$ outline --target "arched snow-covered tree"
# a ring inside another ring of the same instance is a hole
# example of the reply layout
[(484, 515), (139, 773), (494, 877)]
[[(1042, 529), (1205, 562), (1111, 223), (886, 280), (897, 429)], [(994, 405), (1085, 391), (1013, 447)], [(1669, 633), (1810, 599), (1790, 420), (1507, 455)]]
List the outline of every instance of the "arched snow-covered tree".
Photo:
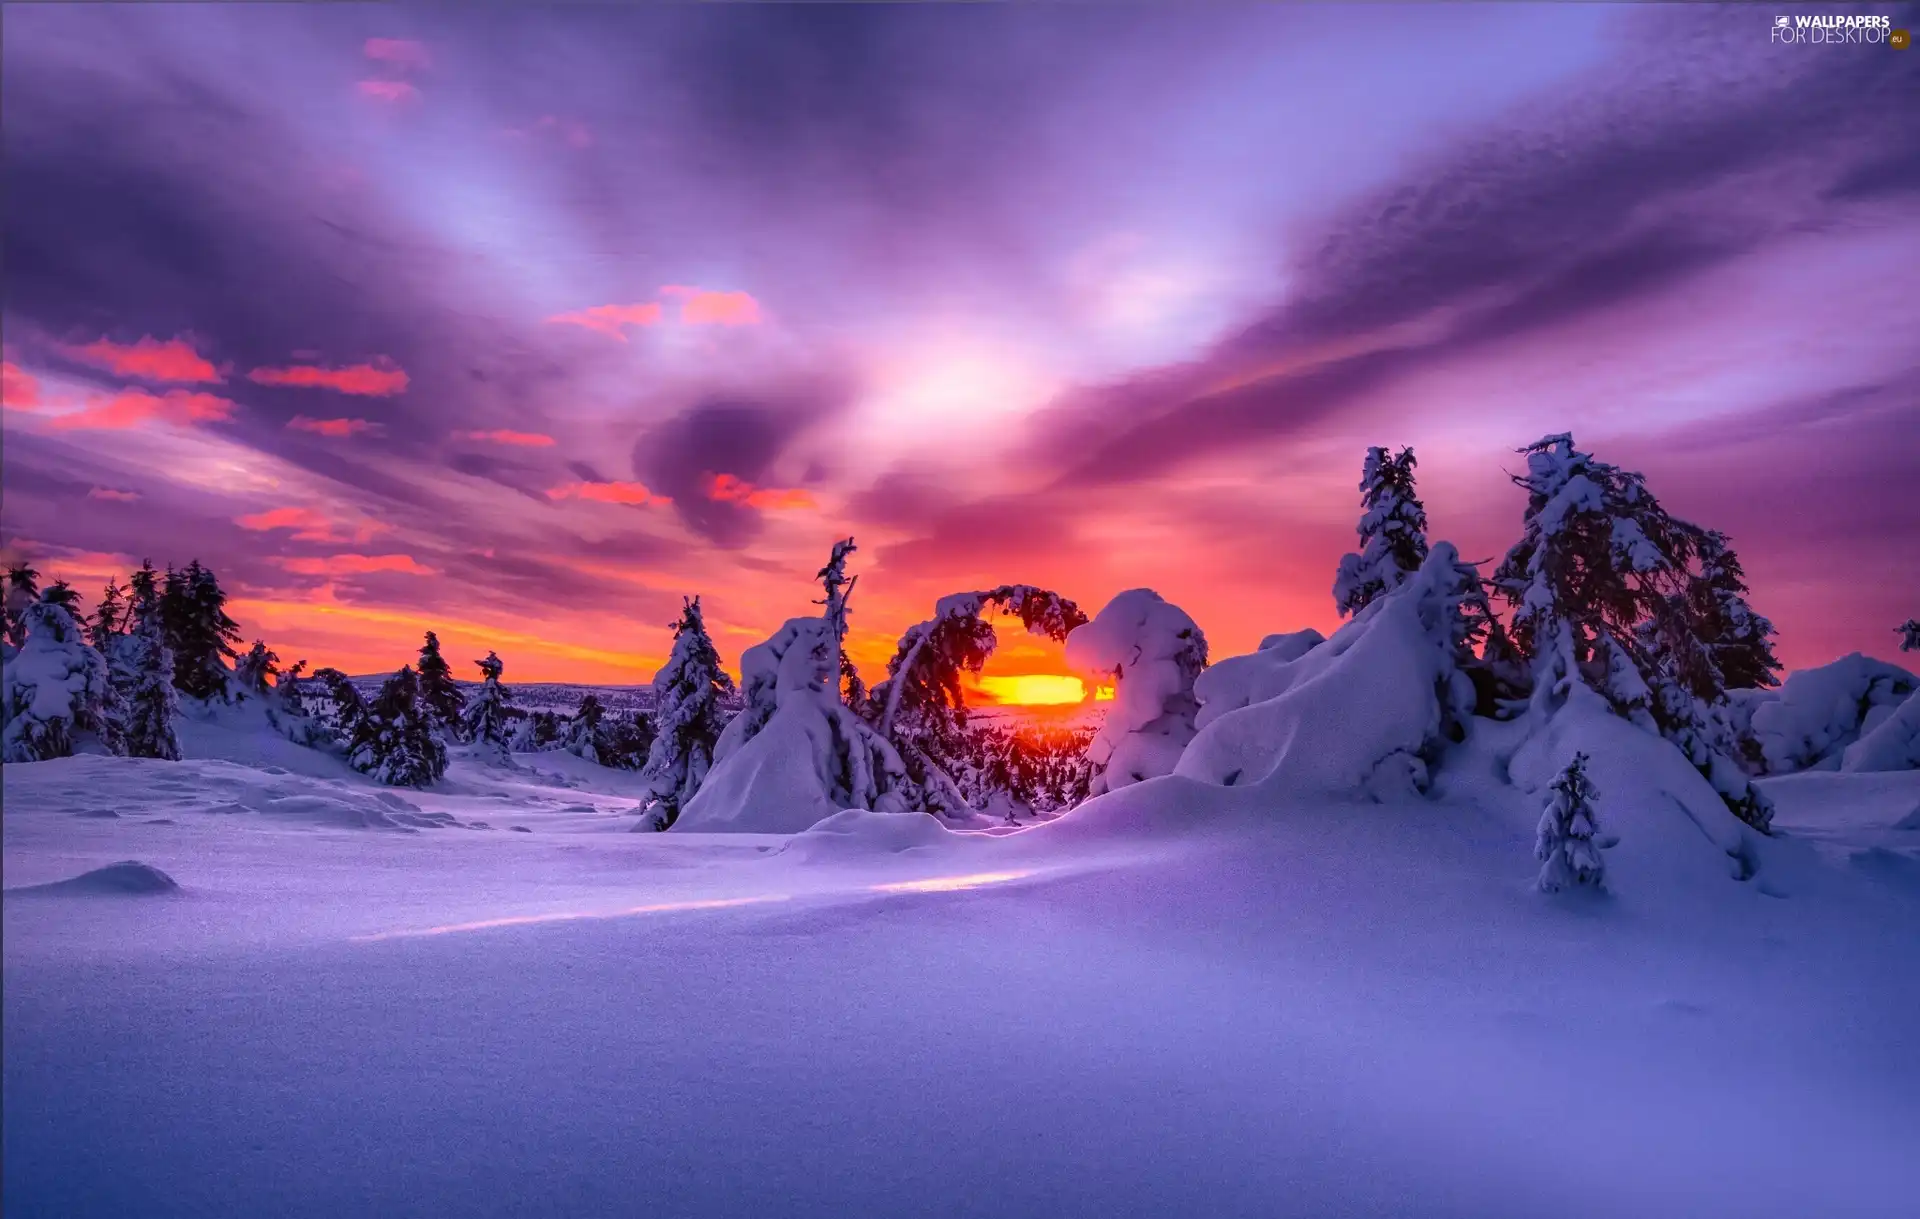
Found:
[(888, 665), (889, 678), (874, 689), (869, 717), (901, 756), (920, 791), (917, 806), (952, 817), (978, 810), (987, 801), (978, 781), (990, 769), (1008, 778), (1024, 772), (994, 747), (1018, 742), (977, 740), (970, 732), (962, 675), (979, 674), (998, 644), (989, 616), (998, 612), (1019, 617), (1030, 632), (1061, 642), (1089, 620), (1075, 603), (1051, 591), (1027, 585), (1004, 585), (993, 589), (949, 595), (936, 604), (934, 617), (912, 627), (902, 637)]
[(436, 632), (428, 631), (419, 653), (417, 668), (422, 704), (438, 726), (456, 739), (461, 736), (463, 700), (449, 665), (442, 655)]
[(463, 718), (465, 737), (474, 745), (477, 756), (494, 765), (508, 765), (511, 761), (511, 739), (513, 734), (511, 691), (500, 683), (505, 664), (491, 650), (484, 659), (475, 662), (482, 675), (482, 686), (467, 704)]
[(1092, 785), (1093, 795), (1172, 772), (1196, 731), (1194, 683), (1207, 664), (1207, 642), (1198, 625), (1182, 610), (1146, 588), (1120, 592), (1092, 621), (1070, 632), (1066, 641), (1066, 662), (1093, 684), (1114, 683), (1116, 696), (1088, 752), (1097, 772)]
[(667, 662), (656, 674), (653, 682), (655, 735), (641, 774), (648, 787), (642, 803), (649, 829), (669, 829), (689, 800), (697, 793), (713, 764), (713, 751), (727, 721), (720, 700), (734, 689), (706, 629), (699, 597), (685, 600), (681, 619), (673, 625), (674, 644)]
[(80, 626), (59, 603), (42, 600), (26, 608), (19, 617), (23, 637), (18, 652), (7, 658), (0, 676), (0, 758), (7, 762), (27, 762), (69, 756), (78, 749), (123, 754), (123, 709), (104, 658), (85, 643)]
[(1587, 756), (1578, 752), (1550, 784), (1549, 796), (1538, 828), (1535, 855), (1542, 863), (1536, 886), (1544, 892), (1556, 892), (1570, 886), (1604, 887), (1604, 862), (1595, 839), (1598, 829), (1594, 805), (1598, 794), (1585, 772)]
[(348, 752), (348, 764), (388, 785), (425, 787), (445, 776), (447, 755), (421, 697), (418, 679), (410, 667), (403, 666), (387, 682), (367, 710)]
[(1360, 551), (1342, 556), (1332, 593), (1342, 617), (1358, 612), (1375, 598), (1403, 582), (1423, 565), (1428, 553), (1427, 520), (1414, 486), (1415, 453), (1409, 446), (1395, 456), (1379, 446), (1368, 448), (1360, 482), (1364, 511), (1356, 529), (1361, 541)]

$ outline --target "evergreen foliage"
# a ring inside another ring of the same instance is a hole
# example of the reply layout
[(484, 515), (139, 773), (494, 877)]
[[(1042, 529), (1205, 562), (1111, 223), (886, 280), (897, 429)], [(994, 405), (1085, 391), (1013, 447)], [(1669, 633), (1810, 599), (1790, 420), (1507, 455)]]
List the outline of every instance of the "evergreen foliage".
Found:
[(448, 758), (422, 697), (419, 681), (411, 667), (402, 666), (386, 683), (366, 710), (348, 750), (348, 764), (381, 782), (394, 786), (426, 787), (444, 776)]
[(420, 651), (417, 669), (421, 700), (428, 713), (439, 726), (457, 739), (462, 733), (463, 698), (453, 678), (451, 669), (441, 653), (439, 641), (435, 632), (427, 631)]
[(1550, 784), (1550, 792), (1537, 832), (1535, 857), (1543, 863), (1536, 883), (1543, 892), (1555, 892), (1570, 886), (1604, 887), (1604, 862), (1595, 839), (1598, 829), (1594, 805), (1598, 795), (1585, 771), (1587, 756), (1578, 752)]
[(1341, 617), (1358, 612), (1380, 595), (1398, 586), (1422, 566), (1429, 552), (1426, 515), (1414, 488), (1415, 455), (1410, 447), (1393, 457), (1385, 447), (1369, 447), (1360, 482), (1364, 511), (1356, 530), (1361, 540), (1361, 551), (1341, 557), (1333, 593)]
[(491, 650), (484, 659), (475, 662), (482, 675), (481, 687), (467, 704), (462, 719), (465, 738), (475, 746), (476, 752), (486, 760), (497, 765), (505, 765), (511, 761), (514, 709), (511, 702), (512, 692), (500, 683), (505, 664)]
[(663, 831), (673, 825), (685, 803), (693, 797), (711, 768), (715, 746), (726, 723), (720, 700), (735, 689), (705, 628), (699, 597), (685, 600), (681, 617), (673, 626), (674, 644), (667, 662), (654, 676), (654, 737), (641, 772), (647, 787), (643, 805), (649, 827)]

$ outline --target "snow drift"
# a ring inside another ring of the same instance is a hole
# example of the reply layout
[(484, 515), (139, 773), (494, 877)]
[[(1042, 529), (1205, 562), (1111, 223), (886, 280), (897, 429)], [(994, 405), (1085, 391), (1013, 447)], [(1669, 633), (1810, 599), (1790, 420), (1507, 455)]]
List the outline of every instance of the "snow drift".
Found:
[(1184, 611), (1145, 588), (1120, 592), (1093, 620), (1077, 628), (1066, 638), (1066, 663), (1096, 683), (1115, 682), (1115, 697), (1103, 725), (1089, 747), (1089, 756), (1099, 772), (1094, 784), (1094, 794), (1172, 772), (1195, 732), (1195, 682), (1207, 663), (1206, 641), (1198, 626)]
[[(1778, 774), (1811, 769), (1841, 768), (1848, 748), (1887, 724), (1920, 686), (1920, 678), (1896, 665), (1853, 653), (1829, 664), (1794, 672), (1778, 690), (1734, 691), (1728, 712), (1734, 734), (1747, 740), (1749, 756), (1765, 773)], [(1876, 763), (1848, 769), (1890, 769), (1885, 759), (1897, 757), (1913, 733), (1910, 718), (1862, 756)], [(1911, 760), (1898, 765), (1917, 765)]]
[(1453, 546), (1441, 542), (1418, 572), (1399, 587), (1373, 601), (1329, 639), (1284, 659), (1298, 644), (1278, 646), (1223, 662), (1196, 682), (1203, 725), (1172, 773), (1228, 786), (1267, 785), (1298, 795), (1388, 795), (1426, 787), (1430, 763), (1447, 735), (1473, 705), (1472, 685), (1456, 664), (1455, 623), (1460, 565)]

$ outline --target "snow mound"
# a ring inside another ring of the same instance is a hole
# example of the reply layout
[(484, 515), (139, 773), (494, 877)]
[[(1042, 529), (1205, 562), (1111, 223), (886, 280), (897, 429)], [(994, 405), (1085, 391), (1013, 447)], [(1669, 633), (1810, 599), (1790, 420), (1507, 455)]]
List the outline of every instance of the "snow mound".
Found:
[(1886, 771), (1920, 769), (1920, 696), (1909, 696), (1876, 727), (1864, 732), (1857, 741), (1847, 747), (1843, 755), (1841, 769), (1850, 772)]
[(1454, 664), (1447, 604), (1459, 565), (1452, 546), (1440, 542), (1418, 574), (1388, 594), (1376, 599), (1327, 640), (1288, 662), (1283, 647), (1222, 661), (1196, 685), (1204, 717), (1201, 730), (1179, 760), (1176, 775), (1224, 786), (1264, 785), (1283, 789), (1290, 795), (1368, 795), (1384, 799), (1426, 787), (1429, 759), (1443, 740), (1445, 696), (1454, 698), (1453, 685), (1465, 680)]
[(671, 831), (799, 833), (845, 808), (880, 807), (889, 811), (906, 811), (895, 792), (905, 784), (905, 769), (894, 749), (838, 699), (838, 641), (824, 618), (790, 619), (772, 639), (747, 651), (741, 664), (751, 703), (720, 737), (713, 769), (673, 825)]
[(1654, 883), (1685, 891), (1714, 876), (1747, 879), (1757, 870), (1763, 838), (1733, 815), (1713, 787), (1671, 742), (1614, 714), (1601, 696), (1575, 683), (1565, 704), (1517, 749), (1508, 763), (1508, 777), (1518, 790), (1544, 798), (1553, 779), (1578, 751), (1588, 756), (1587, 773), (1595, 786), (1599, 836), (1610, 845), (1607, 862), (1609, 888)]
[(139, 861), (122, 861), (86, 872), (66, 880), (39, 885), (7, 890), (7, 896), (30, 895), (65, 896), (110, 896), (147, 895), (179, 892), (180, 885), (165, 872)]
[(1273, 699), (1286, 692), (1304, 671), (1295, 668), (1295, 663), (1326, 640), (1314, 629), (1299, 632), (1269, 635), (1262, 640), (1259, 649), (1253, 653), (1220, 659), (1195, 680), (1195, 696), (1200, 704), (1195, 724), (1201, 730), (1231, 711)]
[[(1887, 724), (1920, 686), (1920, 678), (1900, 667), (1855, 653), (1824, 666), (1793, 672), (1779, 690), (1736, 691), (1732, 710), (1735, 731), (1751, 740), (1766, 773), (1781, 774), (1800, 770), (1839, 768), (1848, 747)], [(1867, 755), (1879, 759), (1882, 749), (1898, 751), (1898, 730)], [(1887, 767), (1869, 766), (1854, 769), (1883, 769)]]
[(949, 830), (935, 816), (921, 812), (881, 812), (851, 809), (833, 814), (797, 835), (777, 853), (802, 861), (882, 856), (911, 851), (937, 850), (969, 840), (969, 836)]
[(1102, 726), (1089, 747), (1089, 756), (1100, 772), (1095, 791), (1114, 789), (1171, 772), (1196, 731), (1194, 684), (1207, 662), (1206, 640), (1199, 628), (1185, 612), (1147, 588), (1119, 592), (1093, 620), (1071, 631), (1065, 644), (1066, 664), (1097, 683), (1115, 682), (1115, 696)]

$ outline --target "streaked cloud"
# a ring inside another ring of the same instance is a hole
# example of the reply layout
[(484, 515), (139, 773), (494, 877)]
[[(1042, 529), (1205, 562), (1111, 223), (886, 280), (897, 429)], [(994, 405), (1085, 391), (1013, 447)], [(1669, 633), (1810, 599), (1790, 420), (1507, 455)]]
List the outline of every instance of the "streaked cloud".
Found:
[(516, 447), (552, 447), (557, 443), (553, 437), (542, 433), (525, 432), (502, 428), (493, 430), (461, 431), (453, 433), (456, 439), (485, 442)]
[(376, 433), (381, 430), (381, 424), (361, 418), (342, 418), (320, 419), (303, 416), (296, 416), (285, 425), (292, 430), (303, 431), (334, 438), (345, 438), (368, 433)]
[(105, 487), (95, 486), (88, 491), (88, 498), (101, 501), (124, 502), (137, 502), (141, 497), (138, 492)]
[(722, 473), (708, 475), (707, 497), (713, 501), (741, 504), (762, 510), (807, 509), (818, 507), (811, 494), (799, 489), (759, 488), (731, 474)]
[(364, 97), (386, 105), (397, 105), (419, 98), (420, 90), (410, 82), (394, 80), (361, 80), (356, 83), (356, 90)]
[(234, 402), (211, 394), (175, 389), (160, 395), (141, 389), (131, 389), (112, 394), (93, 395), (80, 409), (49, 417), (48, 426), (59, 431), (88, 430), (113, 431), (135, 429), (153, 422), (181, 427), (230, 420), (237, 408)]
[(163, 341), (146, 335), (130, 344), (118, 344), (104, 338), (84, 345), (59, 348), (67, 356), (108, 370), (119, 376), (171, 383), (216, 383), (222, 380), (218, 370), (183, 337)]
[(384, 397), (403, 393), (410, 383), (407, 372), (389, 362), (332, 367), (300, 365), (276, 368), (270, 367), (255, 368), (248, 375), (253, 382), (270, 386), (327, 389), (351, 395)]
[(39, 381), (35, 376), (11, 362), (0, 363), (0, 408), (30, 412), (38, 410), (43, 404)]
[(546, 319), (549, 323), (573, 325), (596, 331), (625, 342), (627, 338), (625, 331), (629, 327), (646, 327), (658, 324), (663, 318), (663, 308), (657, 301), (623, 305), (603, 305), (552, 316)]
[(654, 493), (642, 484), (635, 482), (609, 481), (576, 481), (550, 489), (546, 494), (553, 499), (575, 499), (631, 506), (672, 504), (672, 499)]
[(271, 562), (289, 572), (298, 575), (331, 577), (385, 573), (398, 573), (423, 576), (438, 575), (438, 570), (421, 564), (410, 555), (402, 554), (371, 555), (346, 553), (326, 556), (276, 557)]
[(371, 37), (363, 45), (363, 53), (368, 60), (387, 65), (403, 71), (426, 70), (432, 66), (431, 57), (427, 47), (421, 42), (408, 39)]

